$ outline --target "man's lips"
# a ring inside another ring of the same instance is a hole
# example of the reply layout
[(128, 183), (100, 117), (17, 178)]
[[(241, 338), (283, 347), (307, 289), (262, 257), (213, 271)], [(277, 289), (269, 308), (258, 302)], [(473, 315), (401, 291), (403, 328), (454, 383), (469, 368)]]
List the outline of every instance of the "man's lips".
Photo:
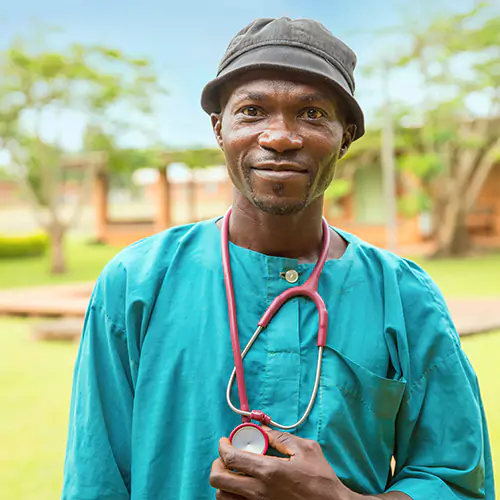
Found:
[(274, 180), (284, 180), (290, 178), (303, 176), (308, 174), (308, 170), (300, 165), (289, 163), (262, 163), (253, 166), (252, 169), (256, 175), (265, 179)]
[(290, 171), (302, 173), (306, 173), (308, 169), (298, 164), (294, 163), (284, 163), (268, 162), (256, 164), (251, 167), (258, 170), (269, 170), (277, 172), (286, 171)]

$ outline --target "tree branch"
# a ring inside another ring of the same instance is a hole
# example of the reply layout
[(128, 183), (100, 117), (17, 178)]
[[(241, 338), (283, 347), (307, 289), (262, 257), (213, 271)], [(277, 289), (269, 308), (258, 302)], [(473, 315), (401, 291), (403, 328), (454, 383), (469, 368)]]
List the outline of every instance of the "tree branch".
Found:
[(470, 211), (475, 203), (484, 184), (489, 174), (493, 167), (498, 161), (498, 157), (495, 153), (498, 147), (500, 149), (500, 138), (498, 138), (483, 159), (478, 165), (474, 172), (465, 195), (465, 203), (466, 211)]

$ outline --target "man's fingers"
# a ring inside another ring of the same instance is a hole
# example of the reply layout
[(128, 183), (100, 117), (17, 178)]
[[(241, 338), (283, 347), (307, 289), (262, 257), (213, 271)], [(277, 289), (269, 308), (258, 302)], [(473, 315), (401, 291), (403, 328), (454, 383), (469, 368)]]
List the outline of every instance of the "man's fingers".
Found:
[(216, 498), (228, 499), (233, 498), (222, 495), (225, 493), (236, 495), (235, 499), (243, 498), (247, 498), (247, 495), (253, 494), (261, 489), (262, 485), (257, 479), (240, 473), (234, 472), (226, 467), (222, 459), (218, 459), (213, 462), (210, 477), (210, 484), (214, 489), (221, 490), (217, 494)]
[(312, 451), (316, 451), (320, 448), (319, 444), (315, 441), (308, 439), (301, 438), (292, 434), (270, 429), (269, 427), (263, 425), (263, 428), (266, 432), (269, 438), (269, 445), (281, 453), (292, 457), (296, 455), (303, 455)]
[(222, 438), (219, 442), (219, 454), (227, 469), (237, 471), (260, 480), (267, 480), (271, 477), (275, 476), (279, 471), (282, 461), (278, 458), (253, 453), (241, 450), (234, 447), (227, 438)]

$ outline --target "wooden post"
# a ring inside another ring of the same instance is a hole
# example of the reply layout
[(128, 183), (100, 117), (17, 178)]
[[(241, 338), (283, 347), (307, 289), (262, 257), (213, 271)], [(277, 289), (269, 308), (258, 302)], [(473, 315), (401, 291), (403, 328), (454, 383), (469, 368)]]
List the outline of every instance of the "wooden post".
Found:
[(397, 252), (398, 238), (397, 203), (395, 163), (394, 128), (394, 122), (392, 114), (391, 100), (389, 84), (390, 72), (390, 67), (386, 63), (383, 73), (383, 81), (385, 94), (384, 117), (384, 126), (382, 132), (381, 157), (382, 161), (383, 175), (386, 218), (386, 248), (393, 252)]
[(188, 223), (197, 222), (197, 184), (195, 177), (195, 169), (190, 167), (189, 171), (190, 177), (186, 184), (187, 192), (187, 201), (189, 218)]
[(97, 169), (95, 173), (94, 182), (94, 204), (96, 227), (96, 237), (99, 242), (106, 242), (108, 217), (108, 177), (107, 172), (102, 169)]
[(168, 164), (167, 167), (158, 169), (159, 174), (157, 182), (157, 215), (155, 223), (155, 229), (157, 233), (168, 228), (172, 225), (171, 217), (170, 194), (170, 186), (168, 180)]

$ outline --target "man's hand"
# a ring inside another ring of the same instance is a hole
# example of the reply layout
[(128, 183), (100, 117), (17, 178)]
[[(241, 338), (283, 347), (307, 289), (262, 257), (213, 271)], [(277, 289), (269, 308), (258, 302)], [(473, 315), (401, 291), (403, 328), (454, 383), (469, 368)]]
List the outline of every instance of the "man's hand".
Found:
[(227, 438), (221, 438), (219, 445), (220, 458), (214, 461), (210, 477), (210, 484), (218, 490), (216, 496), (218, 500), (264, 499), (273, 500), (350, 500), (360, 497), (343, 485), (324, 456), (320, 446), (317, 442), (292, 435), (264, 428), (268, 434), (270, 446), (291, 458), (279, 458), (242, 451), (232, 446)]

